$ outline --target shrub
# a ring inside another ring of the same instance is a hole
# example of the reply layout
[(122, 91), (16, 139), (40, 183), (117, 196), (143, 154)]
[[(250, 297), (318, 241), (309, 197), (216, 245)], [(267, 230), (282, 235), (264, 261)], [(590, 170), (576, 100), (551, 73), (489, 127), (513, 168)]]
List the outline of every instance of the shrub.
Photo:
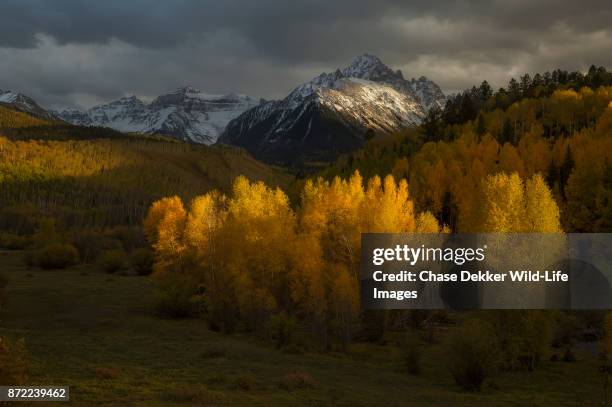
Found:
[(0, 247), (10, 250), (23, 250), (29, 247), (31, 243), (31, 239), (29, 237), (12, 234), (2, 234), (0, 237)]
[(545, 359), (553, 339), (553, 322), (554, 313), (540, 310), (496, 310), (479, 314), (483, 321), (493, 332), (502, 360), (502, 369), (507, 370), (525, 369), (532, 371), (537, 367), (540, 361)]
[(72, 242), (79, 252), (81, 261), (87, 263), (95, 261), (98, 257), (102, 249), (103, 243), (103, 239), (101, 234), (90, 230), (83, 231), (75, 231), (72, 235)]
[(285, 390), (290, 391), (298, 389), (305, 389), (314, 388), (316, 384), (311, 375), (305, 372), (297, 370), (286, 374), (282, 377), (279, 383), (279, 387)]
[(120, 242), (122, 248), (127, 251), (130, 251), (138, 247), (141, 247), (147, 243), (146, 239), (142, 230), (143, 229), (139, 227), (121, 226), (117, 226), (107, 232), (107, 236)]
[(230, 333), (234, 331), (238, 323), (238, 312), (231, 296), (227, 295), (217, 295), (210, 295), (205, 297), (204, 306), (205, 304), (205, 317), (210, 329), (214, 331), (218, 331), (226, 333)]
[(157, 311), (163, 316), (175, 319), (195, 317), (198, 313), (198, 308), (193, 285), (188, 280), (176, 279), (164, 281), (160, 285), (157, 294)]
[(416, 335), (409, 335), (404, 341), (401, 345), (401, 349), (404, 363), (406, 368), (409, 373), (413, 375), (417, 375), (421, 373), (422, 369), (422, 360), (419, 341)]
[(43, 269), (63, 269), (73, 265), (78, 262), (79, 253), (75, 247), (69, 244), (56, 243), (52, 243), (35, 252), (33, 258), (34, 265), (35, 265)]
[(14, 342), (5, 337), (0, 337), (0, 385), (24, 385), (27, 379), (27, 350), (23, 338)]
[(284, 312), (272, 316), (268, 322), (268, 331), (271, 339), (275, 342), (277, 347), (280, 348), (288, 346), (291, 342), (297, 328), (297, 323), (295, 319)]
[(134, 250), (131, 254), (130, 261), (132, 267), (137, 274), (142, 276), (151, 274), (153, 270), (154, 261), (154, 257), (152, 251), (148, 249), (144, 248)]
[(457, 384), (467, 391), (479, 391), (486, 378), (491, 376), (495, 371), (497, 367), (499, 359), (499, 352), (495, 344), (495, 337), (487, 326), (478, 320), (469, 321), (462, 327), (457, 329), (450, 337), (447, 346), (448, 367)]
[(100, 258), (100, 264), (104, 271), (108, 273), (116, 273), (123, 270), (127, 269), (126, 253), (122, 250), (119, 249), (115, 250), (110, 250), (104, 253)]

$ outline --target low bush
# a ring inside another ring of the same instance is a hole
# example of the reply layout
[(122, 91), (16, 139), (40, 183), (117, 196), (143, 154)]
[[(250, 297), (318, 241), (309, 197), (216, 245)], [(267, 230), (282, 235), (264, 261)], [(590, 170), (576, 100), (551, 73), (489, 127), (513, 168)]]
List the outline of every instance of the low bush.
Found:
[(5, 337), (0, 337), (0, 385), (7, 386), (22, 385), (26, 383), (27, 379), (27, 369), (28, 365), (27, 358), (27, 348), (23, 339), (12, 341)]
[(72, 244), (76, 247), (79, 252), (81, 261), (85, 263), (95, 262), (103, 248), (103, 238), (102, 234), (91, 230), (73, 231), (71, 238)]
[(122, 248), (127, 251), (131, 251), (136, 248), (144, 246), (147, 242), (141, 227), (131, 226), (119, 226), (107, 231), (106, 234), (109, 238), (114, 239), (120, 242)]
[(231, 333), (235, 330), (238, 323), (238, 312), (232, 297), (220, 295), (215, 295), (213, 296), (205, 296), (203, 301), (205, 310), (203, 314), (207, 322), (210, 329), (214, 331), (226, 333)]
[(148, 249), (144, 248), (134, 250), (131, 254), (130, 259), (131, 266), (138, 275), (142, 276), (151, 274), (153, 270), (154, 260), (154, 256), (152, 251)]
[(279, 349), (287, 346), (291, 343), (297, 328), (297, 323), (295, 319), (284, 312), (282, 312), (271, 317), (267, 324), (269, 336)]
[(489, 328), (480, 321), (473, 320), (467, 321), (465, 325), (455, 331), (450, 337), (447, 344), (447, 350), (448, 367), (457, 384), (467, 391), (480, 391), (485, 380), (494, 374), (499, 363), (499, 353), (498, 349), (495, 345), (495, 337)]
[(198, 313), (198, 305), (192, 283), (191, 285), (189, 281), (183, 281), (179, 279), (174, 281), (170, 280), (162, 282), (159, 286), (157, 294), (157, 299), (156, 307), (158, 312), (163, 316), (174, 319), (178, 319), (195, 317)]
[(76, 248), (69, 244), (53, 243), (35, 251), (33, 255), (33, 264), (43, 269), (64, 269), (77, 263), (79, 258), (79, 254)]
[(479, 314), (480, 321), (491, 330), (495, 338), (496, 345), (500, 352), (501, 360), (501, 369), (506, 371), (519, 370), (534, 371), (542, 361), (547, 360), (550, 347), (553, 342), (554, 322), (555, 312), (543, 310), (490, 310)]
[(108, 273), (116, 273), (127, 269), (127, 258), (126, 254), (123, 250), (118, 249), (114, 250), (110, 250), (102, 254), (100, 258), (100, 264), (103, 270)]
[(0, 234), (0, 247), (5, 249), (12, 250), (24, 250), (28, 248), (31, 244), (31, 238), (27, 236), (18, 235), (12, 234)]

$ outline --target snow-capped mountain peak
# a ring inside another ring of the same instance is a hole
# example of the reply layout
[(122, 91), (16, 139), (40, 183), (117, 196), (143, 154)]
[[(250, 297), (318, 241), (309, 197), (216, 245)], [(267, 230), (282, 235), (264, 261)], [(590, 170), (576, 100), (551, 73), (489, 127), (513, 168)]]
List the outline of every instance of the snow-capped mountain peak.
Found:
[(369, 54), (365, 54), (356, 58), (352, 63), (342, 70), (343, 76), (359, 78), (390, 85), (398, 91), (417, 99), (421, 104), (425, 112), (435, 106), (443, 107), (446, 99), (439, 86), (424, 76), (420, 76), (418, 80), (416, 79), (406, 80), (399, 69), (394, 71), (382, 62), (378, 57)]
[(399, 80), (404, 80), (402, 73), (399, 70), (395, 72), (382, 62), (378, 57), (368, 54), (364, 54), (351, 61), (353, 62), (342, 70), (343, 76), (352, 77), (375, 81), (383, 81), (392, 78)]
[(283, 100), (264, 103), (249, 110), (228, 124), (219, 142), (243, 146), (258, 158), (274, 162), (294, 164), (295, 159), (324, 160), (332, 159), (342, 152), (349, 151), (362, 145), (366, 132), (385, 133), (416, 125), (424, 118), (427, 110), (436, 103), (442, 103), (444, 96), (436, 84), (426, 79), (409, 81), (404, 79), (400, 70), (393, 71), (376, 56), (365, 54), (358, 57), (342, 70), (338, 69), (330, 73), (324, 73), (297, 87)]
[(39, 118), (47, 120), (53, 120), (56, 118), (46, 110), (36, 103), (36, 101), (26, 95), (8, 90), (6, 91), (0, 90), (0, 104), (4, 104), (9, 106), (14, 109), (27, 113)]

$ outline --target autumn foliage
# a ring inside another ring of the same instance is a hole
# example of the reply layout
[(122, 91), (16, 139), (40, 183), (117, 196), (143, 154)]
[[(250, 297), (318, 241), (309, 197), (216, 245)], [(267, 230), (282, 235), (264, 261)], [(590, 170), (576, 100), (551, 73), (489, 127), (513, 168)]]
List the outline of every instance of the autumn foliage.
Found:
[[(201, 303), (201, 310), (214, 329), (233, 330), (240, 323), (249, 330), (258, 331), (274, 316), (282, 312), (308, 322), (324, 350), (334, 345), (344, 348), (359, 326), (361, 315), (359, 300), (359, 274), (360, 237), (362, 232), (413, 232), (438, 233), (447, 231), (430, 212), (416, 213), (406, 180), (397, 181), (390, 175), (382, 179), (376, 176), (365, 182), (357, 171), (348, 179), (336, 178), (330, 182), (319, 179), (305, 182), (299, 206), (294, 210), (283, 191), (240, 177), (235, 180), (231, 195), (227, 196), (216, 191), (197, 197), (186, 207), (179, 197), (164, 198), (153, 204), (145, 221), (145, 230), (156, 253), (155, 274), (163, 287), (174, 292), (178, 283), (193, 287), (185, 293)], [(507, 174), (501, 173), (483, 179), (477, 186), (481, 204), (464, 209), (470, 213), (461, 215), (473, 220), (472, 230), (525, 232), (529, 231), (560, 232), (559, 209), (541, 176), (536, 175), (524, 182), (517, 173)]]
[(351, 337), (355, 322), (359, 319), (358, 268), (360, 233), (365, 231), (410, 232), (420, 231), (439, 232), (440, 227), (432, 215), (415, 213), (405, 179), (397, 183), (392, 176), (370, 179), (366, 186), (357, 171), (349, 180), (337, 178), (330, 183), (321, 179), (307, 182), (302, 192), (300, 207), (294, 211), (284, 191), (273, 189), (260, 182), (253, 183), (242, 177), (236, 178), (230, 197), (215, 191), (195, 198), (187, 208), (178, 197), (165, 198), (153, 204), (145, 221), (145, 230), (156, 252), (155, 274), (163, 281), (168, 281), (168, 276), (179, 275), (201, 288), (205, 312), (213, 328), (232, 330), (239, 320), (250, 330), (258, 330), (274, 315), (282, 311), (311, 321), (313, 331), (320, 338), (323, 347), (328, 347), (332, 337), (344, 346)]

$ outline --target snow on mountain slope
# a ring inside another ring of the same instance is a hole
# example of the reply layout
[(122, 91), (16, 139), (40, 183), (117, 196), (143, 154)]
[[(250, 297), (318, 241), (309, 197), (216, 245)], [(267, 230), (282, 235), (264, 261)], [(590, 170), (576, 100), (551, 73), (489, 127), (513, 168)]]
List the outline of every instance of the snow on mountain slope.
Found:
[(14, 109), (24, 112), (41, 119), (49, 120), (53, 120), (56, 118), (52, 114), (43, 108), (31, 98), (23, 94), (10, 91), (4, 91), (0, 89), (0, 103), (8, 106)]
[(204, 93), (191, 87), (185, 87), (158, 97), (151, 104), (146, 104), (135, 96), (122, 98), (107, 104), (96, 106), (84, 112), (72, 109), (64, 110), (58, 114), (63, 120), (77, 125), (110, 127), (123, 132), (155, 133), (168, 135), (182, 140), (208, 144), (214, 143), (223, 131), (227, 123), (248, 109), (257, 105), (256, 101), (244, 95), (231, 94), (227, 95), (212, 95)]
[(258, 158), (272, 162), (295, 165), (296, 160), (329, 160), (344, 152), (350, 151), (361, 146), (367, 132), (384, 133), (419, 124), (431, 107), (444, 103), (445, 98), (437, 85), (423, 77), (418, 80), (405, 80), (399, 71), (394, 72), (374, 56), (364, 55), (357, 58), (345, 69), (323, 74), (297, 87), (283, 100), (264, 103), (249, 110), (228, 124), (219, 142), (238, 145), (247, 149)]
[(419, 101), (425, 111), (436, 105), (442, 108), (446, 100), (445, 96), (437, 84), (423, 76), (418, 79), (406, 80), (400, 70), (393, 71), (377, 57), (369, 54), (365, 54), (358, 57), (347, 67), (342, 72), (343, 76), (365, 79), (379, 83), (383, 83), (391, 86), (399, 92), (404, 93), (413, 97)]

